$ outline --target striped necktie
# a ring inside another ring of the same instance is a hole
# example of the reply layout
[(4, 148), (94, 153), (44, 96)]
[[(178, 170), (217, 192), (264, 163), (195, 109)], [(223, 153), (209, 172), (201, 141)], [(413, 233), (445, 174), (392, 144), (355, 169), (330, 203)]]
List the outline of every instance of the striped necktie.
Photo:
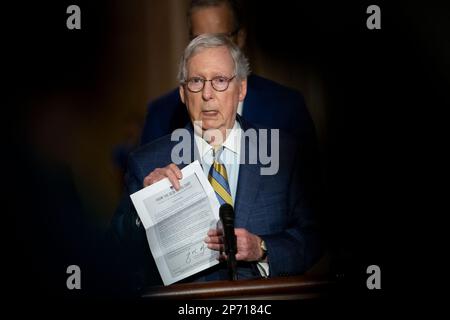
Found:
[[(227, 203), (233, 205), (227, 174), (225, 166), (218, 160), (220, 158), (215, 156), (213, 164), (211, 166), (208, 176), (208, 180), (211, 184), (214, 190), (219, 201), (220, 205)], [(216, 155), (220, 152), (215, 152)]]

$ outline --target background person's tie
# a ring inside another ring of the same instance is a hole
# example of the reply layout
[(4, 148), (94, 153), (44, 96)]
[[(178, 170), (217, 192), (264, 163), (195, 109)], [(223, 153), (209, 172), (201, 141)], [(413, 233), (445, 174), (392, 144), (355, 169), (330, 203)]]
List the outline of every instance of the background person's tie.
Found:
[(219, 158), (220, 152), (216, 151), (215, 154), (213, 163), (211, 166), (208, 176), (208, 180), (211, 184), (214, 190), (219, 201), (220, 205), (227, 203), (233, 206), (233, 204), (229, 185), (228, 178), (225, 166), (220, 162)]

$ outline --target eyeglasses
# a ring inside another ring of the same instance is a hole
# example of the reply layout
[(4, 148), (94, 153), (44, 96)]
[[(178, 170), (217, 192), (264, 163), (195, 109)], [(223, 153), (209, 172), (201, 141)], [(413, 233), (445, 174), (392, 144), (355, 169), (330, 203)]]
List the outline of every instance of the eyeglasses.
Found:
[(196, 93), (202, 91), (205, 85), (205, 82), (210, 81), (212, 86), (215, 91), (221, 92), (227, 90), (228, 87), (230, 82), (237, 76), (235, 75), (230, 78), (229, 78), (222, 76), (218, 76), (211, 79), (210, 80), (204, 79), (200, 77), (193, 77), (188, 79), (185, 83), (186, 84), (189, 91)]

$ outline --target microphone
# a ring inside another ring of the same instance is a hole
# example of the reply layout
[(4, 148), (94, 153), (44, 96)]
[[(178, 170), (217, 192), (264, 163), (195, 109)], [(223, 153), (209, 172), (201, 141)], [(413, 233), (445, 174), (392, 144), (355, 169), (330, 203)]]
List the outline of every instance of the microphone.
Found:
[(227, 264), (229, 276), (229, 280), (237, 280), (237, 276), (236, 267), (237, 264), (235, 256), (237, 252), (236, 237), (234, 231), (234, 211), (232, 206), (226, 203), (221, 205), (219, 210), (219, 214), (222, 224), (224, 239), (225, 254), (227, 255)]

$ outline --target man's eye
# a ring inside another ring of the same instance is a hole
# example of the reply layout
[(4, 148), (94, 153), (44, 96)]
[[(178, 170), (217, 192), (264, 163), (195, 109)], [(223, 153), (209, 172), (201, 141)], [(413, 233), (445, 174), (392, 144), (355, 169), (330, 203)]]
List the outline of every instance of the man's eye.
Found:
[(190, 81), (191, 83), (196, 84), (201, 83), (202, 81), (202, 79), (200, 78), (192, 78)]
[(219, 77), (214, 80), (218, 83), (223, 83), (227, 81), (228, 80), (224, 77)]

